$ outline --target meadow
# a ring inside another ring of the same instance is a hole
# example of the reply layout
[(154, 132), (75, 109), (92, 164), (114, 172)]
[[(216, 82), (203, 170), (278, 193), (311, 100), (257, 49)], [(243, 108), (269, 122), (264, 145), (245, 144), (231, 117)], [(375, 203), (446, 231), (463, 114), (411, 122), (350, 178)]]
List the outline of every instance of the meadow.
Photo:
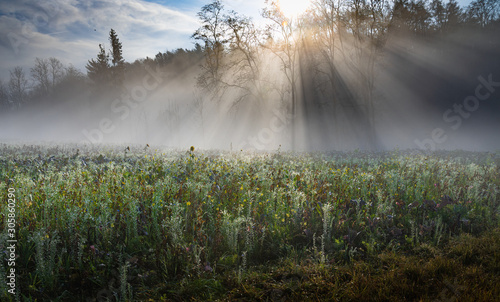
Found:
[(17, 295), (10, 295), (5, 281), (0, 283), (1, 301), (161, 301), (193, 301), (210, 300), (233, 301), (300, 301), (304, 300), (373, 301), (491, 301), (500, 296), (500, 207), (500, 153), (455, 151), (423, 152), (419, 151), (300, 153), (283, 152), (209, 151), (195, 149), (176, 151), (156, 150), (148, 146), (0, 145), (0, 194), (1, 198), (0, 279), (7, 275), (7, 203), (9, 188), (16, 190), (16, 249)]

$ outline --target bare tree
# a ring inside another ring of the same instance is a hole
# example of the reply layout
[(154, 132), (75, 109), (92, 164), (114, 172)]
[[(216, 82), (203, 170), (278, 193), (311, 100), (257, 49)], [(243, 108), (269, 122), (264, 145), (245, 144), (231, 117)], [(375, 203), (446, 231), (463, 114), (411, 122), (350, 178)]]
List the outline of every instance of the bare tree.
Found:
[(227, 28), (227, 34), (228, 48), (230, 54), (224, 64), (227, 75), (222, 81), (225, 86), (229, 88), (236, 88), (240, 90), (240, 97), (235, 101), (233, 105), (237, 105), (242, 100), (250, 98), (257, 101), (257, 105), (262, 111), (265, 107), (264, 101), (266, 97), (265, 93), (268, 88), (268, 83), (265, 79), (261, 71), (262, 59), (262, 52), (260, 40), (260, 32), (249, 17), (242, 16), (233, 11), (223, 17)]
[(77, 81), (82, 81), (85, 77), (85, 76), (81, 71), (76, 68), (71, 64), (69, 66), (64, 69), (64, 73), (63, 78), (64, 80)]
[(49, 61), (46, 59), (42, 59), (37, 57), (35, 60), (35, 66), (30, 69), (31, 73), (31, 76), (36, 84), (36, 88), (41, 95), (47, 95), (49, 92), (51, 87), (49, 77)]
[(471, 23), (475, 23), (482, 27), (486, 26), (498, 18), (499, 18), (498, 14), (500, 9), (500, 0), (477, 0), (472, 2), (471, 2), (467, 9), (468, 18)]
[(56, 58), (52, 57), (48, 59), (42, 59), (37, 57), (35, 60), (35, 65), (30, 70), (31, 76), (33, 80), (36, 84), (36, 91), (39, 95), (44, 96), (48, 95), (50, 93), (54, 92), (56, 85), (61, 81), (64, 74), (64, 65)]
[(306, 29), (310, 34), (310, 38), (308, 41), (315, 52), (313, 67), (315, 70), (315, 80), (317, 84), (317, 90), (321, 93), (324, 98), (329, 100), (327, 105), (331, 111), (333, 122), (334, 137), (341, 143), (339, 121), (339, 106), (345, 104), (346, 96), (343, 95), (342, 88), (339, 82), (340, 81), (339, 72), (337, 66), (337, 56), (341, 49), (340, 41), (341, 43), (340, 35), (345, 33), (345, 26), (342, 14), (340, 0), (317, 0), (313, 2), (313, 8), (307, 16), (305, 22)]
[(26, 104), (26, 100), (28, 85), (28, 81), (22, 68), (18, 66), (14, 68), (14, 69), (10, 71), (9, 90), (11, 101), (14, 107), (20, 107)]
[(358, 118), (368, 137), (368, 146), (372, 148), (377, 148), (377, 142), (375, 130), (375, 118), (374, 93), (376, 74), (376, 70), (375, 66), (384, 46), (392, 12), (388, 3), (384, 0), (352, 0), (345, 5), (344, 10), (344, 18), (345, 30), (341, 31), (339, 37), (341, 39), (340, 50), (343, 62), (347, 68), (346, 71), (350, 73), (351, 82), (351, 91), (358, 101), (357, 104), (353, 101), (352, 104), (361, 106), (365, 110), (357, 112)]
[(315, 79), (319, 92), (329, 100), (326, 106), (331, 109), (335, 136), (341, 141), (338, 122), (340, 110), (348, 110), (356, 122), (356, 127), (363, 131), (367, 136), (369, 145), (373, 147), (377, 144), (374, 129), (375, 117), (374, 94), (375, 86), (375, 66), (378, 58), (381, 54), (388, 30), (391, 14), (390, 3), (384, 0), (354, 0), (350, 1), (334, 0), (316, 0), (312, 9), (305, 19), (305, 31), (309, 33), (304, 39), (311, 49), (314, 68), (316, 72)]
[(49, 74), (51, 85), (51, 89), (54, 90), (55, 86), (61, 81), (64, 75), (65, 71), (64, 66), (57, 58), (51, 57), (48, 59), (49, 69)]
[(200, 28), (196, 30), (192, 37), (197, 40), (201, 40), (204, 44), (205, 58), (205, 62), (202, 66), (204, 72), (199, 76), (198, 81), (199, 85), (209, 91), (213, 92), (214, 97), (219, 97), (224, 93), (221, 90), (222, 62), (224, 55), (224, 46), (227, 42), (225, 35), (226, 33), (226, 28), (224, 28), (223, 11), (223, 4), (218, 0), (213, 2), (202, 7), (200, 12), (197, 14), (202, 24)]
[[(271, 21), (271, 24), (267, 26), (266, 31), (268, 39), (263, 46), (276, 55), (280, 62), (282, 70), (287, 80), (288, 86), (287, 90), (290, 94), (291, 116), (296, 117), (297, 113), (298, 81), (298, 63), (297, 65), (300, 34), (300, 19), (285, 16), (279, 8), (278, 2), (274, 1), (266, 0), (267, 7), (262, 12), (263, 17)], [(296, 127), (296, 122), (297, 118), (293, 118), (291, 123), (292, 149), (297, 149), (296, 138), (297, 134)]]

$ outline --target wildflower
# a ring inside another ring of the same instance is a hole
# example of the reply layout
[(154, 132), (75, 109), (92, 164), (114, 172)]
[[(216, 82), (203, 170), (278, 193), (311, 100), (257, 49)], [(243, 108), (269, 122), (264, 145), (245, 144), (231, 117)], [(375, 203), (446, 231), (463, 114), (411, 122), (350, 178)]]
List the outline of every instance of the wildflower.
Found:
[(191, 204), (192, 203), (188, 201), (186, 204), (188, 205), (186, 206), (190, 206)]
[(210, 266), (210, 262), (207, 262), (204, 268), (205, 271), (208, 272), (212, 272), (213, 270)]
[(195, 147), (193, 146), (192, 147), (191, 145), (190, 150), (192, 153), (195, 149)]

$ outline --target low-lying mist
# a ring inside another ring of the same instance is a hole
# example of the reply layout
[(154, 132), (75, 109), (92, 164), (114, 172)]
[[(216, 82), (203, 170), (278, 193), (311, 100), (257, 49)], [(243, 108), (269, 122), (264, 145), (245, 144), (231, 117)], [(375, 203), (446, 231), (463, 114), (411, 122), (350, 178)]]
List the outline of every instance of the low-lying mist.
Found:
[[(361, 58), (357, 61), (339, 56), (335, 58), (334, 69), (329, 70), (317, 50), (305, 47), (297, 51), (295, 109), (293, 109), (292, 96), (279, 58), (269, 50), (259, 52), (258, 78), (246, 78), (233, 70), (226, 73), (222, 79), (227, 85), (217, 90), (200, 84), (200, 75), (205, 72), (203, 56), (190, 56), (162, 65), (150, 59), (127, 65), (128, 73), (119, 92), (97, 91), (86, 78), (68, 91), (38, 101), (32, 99), (32, 105), (17, 111), (3, 112), (0, 122), (0, 139), (4, 142), (35, 142), (103, 144), (147, 144), (172, 148), (188, 149), (190, 145), (201, 149), (252, 150), (284, 150), (315, 151), (360, 149), (367, 150), (381, 150), (394, 148), (490, 150), (500, 149), (499, 119), (500, 109), (500, 74), (499, 41), (492, 39), (492, 33), (462, 30), (450, 35), (419, 39), (401, 33), (390, 36), (382, 49), (377, 49), (372, 62)], [(372, 83), (355, 74), (373, 62)], [(239, 59), (237, 54), (225, 58), (230, 61)], [(357, 51), (354, 45), (346, 51)], [(365, 85), (373, 85), (369, 92)]]

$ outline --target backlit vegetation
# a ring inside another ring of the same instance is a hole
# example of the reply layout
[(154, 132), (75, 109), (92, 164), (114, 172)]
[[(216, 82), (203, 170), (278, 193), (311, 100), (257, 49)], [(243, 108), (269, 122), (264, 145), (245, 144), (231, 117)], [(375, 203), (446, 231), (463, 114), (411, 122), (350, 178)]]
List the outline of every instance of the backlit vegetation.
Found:
[[(262, 300), (332, 299), (429, 300), (457, 297), (489, 300), (498, 295), (499, 269), (499, 153), (448, 152), (425, 154), (414, 152), (293, 154), (284, 152), (262, 153), (201, 151), (193, 147), (184, 152), (162, 151), (140, 147), (75, 147), (7, 146), (0, 146), (0, 189), (2, 200), (6, 200), (7, 188), (14, 187), (17, 193), (18, 287), (24, 299), (52, 300), (79, 297), (114, 301), (137, 300), (243, 299)], [(0, 209), (2, 216), (0, 250), (4, 255), (6, 238), (5, 224), (6, 202), (1, 202)], [(6, 261), (0, 261), (0, 274), (5, 277)]]

